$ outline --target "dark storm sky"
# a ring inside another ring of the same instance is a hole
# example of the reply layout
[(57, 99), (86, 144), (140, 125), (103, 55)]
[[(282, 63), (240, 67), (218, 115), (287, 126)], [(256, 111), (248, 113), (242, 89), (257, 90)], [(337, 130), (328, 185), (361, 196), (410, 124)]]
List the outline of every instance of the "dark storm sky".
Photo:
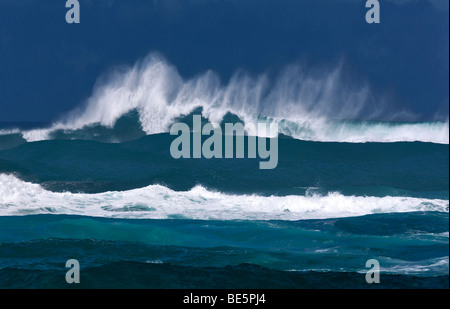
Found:
[(356, 80), (367, 80), (373, 90), (389, 96), (392, 110), (405, 109), (418, 116), (417, 120), (448, 119), (449, 81), (449, 24), (448, 1), (381, 0), (381, 24), (370, 25), (365, 22), (365, 1), (351, 0), (164, 0), (157, 1), (131, 0), (81, 0), (81, 24), (67, 24), (65, 20), (65, 0), (0, 0), (0, 121), (50, 121), (84, 101), (90, 94), (97, 78), (114, 65), (131, 64), (153, 51), (158, 51), (177, 67), (183, 77), (189, 77), (210, 69), (216, 71), (224, 82), (239, 68), (255, 74), (277, 69), (297, 60), (312, 67), (332, 65), (341, 60), (349, 76)]

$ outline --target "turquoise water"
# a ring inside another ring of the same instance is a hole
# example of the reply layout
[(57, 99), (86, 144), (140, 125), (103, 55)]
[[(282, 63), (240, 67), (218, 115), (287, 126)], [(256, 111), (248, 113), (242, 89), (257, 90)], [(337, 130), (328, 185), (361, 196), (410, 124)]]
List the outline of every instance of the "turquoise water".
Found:
[[(293, 221), (229, 221), (173, 220), (137, 220), (97, 218), (59, 215), (44, 215), (17, 217), (0, 217), (2, 232), (0, 236), (2, 251), (0, 276), (3, 287), (64, 287), (64, 262), (69, 258), (77, 258), (81, 264), (84, 287), (118, 287), (193, 288), (197, 287), (293, 288), (309, 287), (326, 288), (342, 286), (363, 288), (369, 286), (365, 282), (365, 261), (371, 258), (378, 259), (382, 268), (381, 287), (418, 287), (431, 288), (448, 286), (446, 255), (448, 254), (448, 214), (416, 212), (403, 214), (372, 215), (352, 218)], [(197, 271), (205, 277), (214, 277), (203, 282), (199, 281)], [(110, 281), (117, 276), (127, 281)], [(160, 277), (172, 277), (173, 281), (161, 280)], [(84, 278), (84, 269), (88, 279)]]
[[(139, 133), (114, 143), (99, 140), (98, 130), (103, 130), (104, 136), (132, 131), (133, 121), (121, 119), (124, 128), (107, 129), (100, 126), (83, 129), (77, 133), (60, 131), (44, 141), (27, 142), (20, 131), (2, 135), (5, 150), (0, 151), (0, 288), (67, 288), (65, 262), (69, 259), (78, 259), (81, 266), (81, 287), (92, 288), (436, 288), (448, 288), (448, 249), (449, 147), (445, 144), (421, 142), (369, 143), (350, 143), (303, 141), (287, 136), (279, 136), (279, 164), (274, 170), (259, 170), (259, 159), (173, 159), (168, 151), (173, 137), (166, 133), (149, 135)], [(374, 286), (365, 282), (366, 262), (377, 258), (381, 267), (381, 284)], [(8, 139), (21, 140), (18, 144), (5, 146)]]

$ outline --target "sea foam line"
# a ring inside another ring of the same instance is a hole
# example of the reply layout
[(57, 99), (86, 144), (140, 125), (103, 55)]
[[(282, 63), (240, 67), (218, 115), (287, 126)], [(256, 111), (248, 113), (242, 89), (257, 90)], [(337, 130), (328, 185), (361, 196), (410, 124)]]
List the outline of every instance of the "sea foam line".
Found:
[(320, 219), (359, 216), (377, 213), (410, 212), (417, 211), (432, 211), (449, 212), (449, 200), (415, 198), (411, 197), (375, 197), (345, 196), (336, 192), (327, 195), (297, 196), (282, 196), (234, 195), (211, 191), (199, 186), (187, 191), (175, 191), (160, 185), (152, 185), (147, 187), (126, 191), (115, 191), (93, 194), (72, 193), (66, 192), (60, 193), (47, 191), (37, 184), (25, 182), (12, 175), (0, 174), (0, 216), (14, 216), (38, 214), (58, 214), (81, 215), (100, 217), (155, 219), (182, 218), (208, 220), (287, 220)]

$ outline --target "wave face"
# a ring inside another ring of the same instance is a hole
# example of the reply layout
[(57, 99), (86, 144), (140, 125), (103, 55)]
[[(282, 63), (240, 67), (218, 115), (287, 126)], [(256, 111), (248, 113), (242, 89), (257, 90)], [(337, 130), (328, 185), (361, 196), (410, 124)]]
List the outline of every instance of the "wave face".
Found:
[[(90, 98), (80, 107), (50, 127), (23, 131), (22, 136), (27, 142), (65, 137), (69, 138), (94, 139), (107, 132), (113, 136), (102, 139), (110, 142), (125, 141), (138, 136), (143, 132), (148, 135), (167, 132), (174, 121), (200, 108), (204, 118), (213, 123), (219, 124), (228, 113), (234, 114), (247, 124), (255, 124), (262, 119), (279, 123), (279, 132), (297, 139), (313, 141), (344, 142), (360, 143), (365, 142), (383, 142), (416, 141), (449, 144), (449, 122), (434, 122), (412, 123), (370, 120), (377, 119), (395, 120), (400, 117), (410, 118), (406, 112), (389, 112), (387, 100), (374, 95), (369, 86), (364, 83), (346, 82), (340, 64), (331, 70), (309, 70), (299, 65), (292, 65), (283, 70), (275, 77), (265, 74), (251, 76), (243, 72), (237, 72), (225, 86), (216, 74), (210, 71), (190, 79), (183, 79), (174, 67), (158, 55), (152, 54), (129, 68), (120, 68), (105, 76), (98, 81)], [(122, 136), (113, 133), (118, 119), (136, 111), (138, 115), (139, 126)], [(0, 132), (0, 136), (11, 132)]]
[(279, 153), (278, 167), (273, 170), (259, 170), (260, 159), (173, 159), (170, 155), (170, 145), (174, 137), (167, 134), (158, 134), (144, 137), (127, 143), (102, 143), (94, 141), (68, 140), (55, 140), (27, 143), (15, 148), (0, 152), (0, 173), (14, 174), (24, 180), (40, 184), (48, 190), (93, 193), (109, 191), (122, 191), (145, 187), (156, 184), (163, 185), (175, 191), (188, 191), (198, 185), (216, 191), (235, 194), (284, 195), (305, 195), (311, 193), (326, 194), (337, 191), (345, 195), (396, 196), (422, 197), (432, 199), (448, 199), (448, 185), (449, 153), (447, 145), (427, 143), (367, 143), (363, 144), (306, 142), (288, 138), (280, 138), (278, 143)]

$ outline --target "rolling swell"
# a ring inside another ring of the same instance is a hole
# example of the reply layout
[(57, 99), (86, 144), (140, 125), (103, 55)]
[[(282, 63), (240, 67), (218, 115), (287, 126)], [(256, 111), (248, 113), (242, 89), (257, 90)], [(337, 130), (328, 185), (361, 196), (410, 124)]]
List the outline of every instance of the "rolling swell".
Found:
[(120, 143), (102, 143), (94, 141), (76, 140), (55, 140), (27, 143), (11, 149), (0, 152), (0, 173), (12, 173), (25, 180), (41, 184), (48, 190), (93, 193), (129, 190), (159, 183), (174, 190), (188, 190), (198, 185), (223, 192), (236, 193), (256, 193), (264, 195), (272, 194), (281, 195), (311, 192), (326, 193), (332, 191), (338, 191), (344, 194), (381, 196), (390, 195), (401, 195), (435, 198), (448, 198), (448, 170), (449, 156), (448, 145), (415, 142), (411, 143), (324, 143), (301, 141), (285, 137), (279, 138), (279, 160), (277, 168), (273, 170), (261, 170), (257, 167), (261, 159), (173, 159), (169, 154), (170, 145), (175, 137), (168, 134), (159, 134), (143, 137), (135, 141)]
[[(83, 280), (73, 288), (90, 289), (369, 289), (449, 289), (449, 276), (445, 275), (434, 277), (418, 277), (410, 275), (384, 275), (382, 283), (375, 286), (369, 286), (365, 281), (365, 275), (351, 272), (316, 272), (312, 271), (299, 273), (273, 270), (255, 265), (247, 264), (223, 267), (188, 267), (165, 264), (161, 265), (126, 261), (122, 261), (96, 267), (90, 267), (83, 270)], [(0, 288), (25, 289), (67, 289), (68, 285), (63, 281), (66, 269), (58, 270), (35, 270), (7, 268), (0, 270)]]
[[(339, 68), (310, 77), (299, 68), (289, 68), (272, 82), (266, 76), (252, 77), (239, 72), (224, 86), (212, 71), (185, 81), (170, 64), (157, 57), (149, 57), (129, 69), (115, 73), (105, 82), (99, 82), (85, 105), (60, 122), (47, 126), (0, 130), (0, 287), (66, 288), (64, 263), (69, 258), (77, 258), (82, 264), (82, 288), (368, 288), (364, 276), (366, 260), (376, 258), (381, 264), (382, 282), (377, 288), (448, 288), (448, 217), (449, 177), (448, 122), (412, 122), (376, 121), (371, 119), (395, 120), (372, 109), (370, 88), (362, 84), (342, 91)], [(168, 152), (174, 137), (166, 133), (175, 121), (190, 123), (193, 114), (201, 114), (204, 122), (251, 124), (261, 120), (278, 123), (280, 135), (278, 167), (273, 170), (259, 170), (260, 159), (173, 159)]]
[(212, 221), (190, 220), (131, 220), (48, 215), (0, 218), (0, 242), (1, 246), (0, 265), (0, 286), (10, 288), (67, 288), (64, 277), (66, 271), (65, 262), (69, 257), (79, 259), (82, 269), (80, 287), (91, 288), (308, 288), (374, 288), (364, 281), (365, 261), (369, 258), (377, 258), (382, 266), (381, 283), (376, 288), (448, 288), (448, 213), (416, 212), (415, 213), (372, 215), (359, 217), (320, 220), (282, 221)]

